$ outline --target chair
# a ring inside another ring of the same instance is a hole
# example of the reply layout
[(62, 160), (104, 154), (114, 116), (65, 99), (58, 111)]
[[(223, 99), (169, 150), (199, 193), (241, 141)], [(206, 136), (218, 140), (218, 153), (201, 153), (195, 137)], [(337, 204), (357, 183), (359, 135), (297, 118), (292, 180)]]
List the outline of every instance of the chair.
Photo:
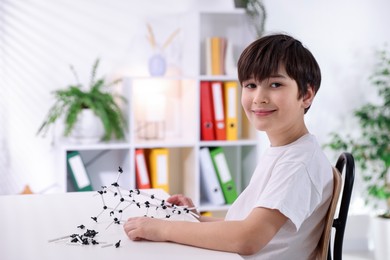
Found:
[[(349, 153), (344, 152), (339, 157), (335, 167), (333, 167), (334, 185), (333, 194), (330, 206), (325, 219), (325, 225), (323, 233), (319, 242), (317, 253), (317, 260), (342, 260), (342, 250), (344, 234), (346, 225), (349, 207), (354, 180), (354, 157)], [(331, 249), (331, 231), (332, 227), (335, 228), (335, 233), (333, 247), (333, 252)], [(335, 219), (335, 212), (339, 204), (338, 216)], [(345, 172), (344, 183), (342, 180), (342, 173)], [(340, 193), (341, 195), (341, 203), (338, 204)], [(344, 170), (345, 165), (345, 171)]]

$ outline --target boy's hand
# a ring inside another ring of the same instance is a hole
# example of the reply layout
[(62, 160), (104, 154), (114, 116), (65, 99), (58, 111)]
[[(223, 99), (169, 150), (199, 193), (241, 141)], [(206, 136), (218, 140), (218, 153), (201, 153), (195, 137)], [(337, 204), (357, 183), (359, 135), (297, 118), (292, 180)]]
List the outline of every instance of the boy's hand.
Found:
[(167, 199), (167, 202), (180, 206), (183, 206), (194, 207), (194, 205), (191, 199), (181, 194), (175, 194), (177, 195), (173, 195)]
[(168, 225), (168, 221), (153, 218), (145, 217), (135, 217), (133, 218), (129, 218), (125, 223), (123, 227), (126, 234), (130, 239), (134, 241), (145, 240), (156, 241), (160, 242), (165, 241), (164, 234), (165, 226)]
[(175, 194), (177, 195), (173, 195), (167, 199), (167, 202), (174, 204), (178, 206), (183, 206), (189, 208), (194, 208), (191, 211), (198, 215), (200, 214), (195, 210), (195, 206), (191, 199), (190, 198), (185, 196), (181, 194)]

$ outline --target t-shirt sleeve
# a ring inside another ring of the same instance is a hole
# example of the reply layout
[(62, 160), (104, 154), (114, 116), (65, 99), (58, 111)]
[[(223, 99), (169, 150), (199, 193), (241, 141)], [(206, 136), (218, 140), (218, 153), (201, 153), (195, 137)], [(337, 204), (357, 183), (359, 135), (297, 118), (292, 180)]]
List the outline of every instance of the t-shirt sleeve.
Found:
[(279, 210), (284, 215), (292, 222), (295, 227), (295, 231), (299, 229), (304, 220), (312, 214), (321, 199), (316, 189), (312, 183), (306, 168), (302, 163), (295, 163), (283, 163), (275, 167), (267, 184), (264, 191), (257, 200), (256, 207), (262, 207)]

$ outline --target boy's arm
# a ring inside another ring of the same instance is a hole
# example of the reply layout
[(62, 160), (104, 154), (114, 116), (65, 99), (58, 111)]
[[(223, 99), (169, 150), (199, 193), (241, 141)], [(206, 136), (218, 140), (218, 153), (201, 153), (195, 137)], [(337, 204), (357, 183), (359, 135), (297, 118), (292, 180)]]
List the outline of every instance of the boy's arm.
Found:
[(201, 222), (210, 222), (223, 221), (223, 218), (214, 217), (208, 216), (201, 216), (197, 219)]
[(125, 231), (131, 240), (137, 240), (144, 239), (156, 241), (170, 241), (182, 244), (211, 249), (216, 250), (233, 252), (245, 255), (254, 254), (265, 246), (275, 235), (287, 220), (287, 218), (277, 210), (262, 208), (255, 208), (245, 220), (237, 221), (198, 222), (173, 221), (169, 221), (146, 218), (136, 218), (130, 219), (125, 225)]

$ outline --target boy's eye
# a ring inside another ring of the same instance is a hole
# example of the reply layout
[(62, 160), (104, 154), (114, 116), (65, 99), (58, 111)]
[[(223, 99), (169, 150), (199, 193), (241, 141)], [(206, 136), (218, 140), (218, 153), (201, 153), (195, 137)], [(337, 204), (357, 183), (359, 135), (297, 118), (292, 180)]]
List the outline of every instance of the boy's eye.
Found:
[(256, 84), (252, 83), (248, 83), (250, 84), (246, 84), (245, 87), (251, 89), (252, 89), (256, 88)]
[(271, 83), (270, 87), (271, 85), (271, 88), (277, 88), (281, 86), (281, 84), (279, 83)]

